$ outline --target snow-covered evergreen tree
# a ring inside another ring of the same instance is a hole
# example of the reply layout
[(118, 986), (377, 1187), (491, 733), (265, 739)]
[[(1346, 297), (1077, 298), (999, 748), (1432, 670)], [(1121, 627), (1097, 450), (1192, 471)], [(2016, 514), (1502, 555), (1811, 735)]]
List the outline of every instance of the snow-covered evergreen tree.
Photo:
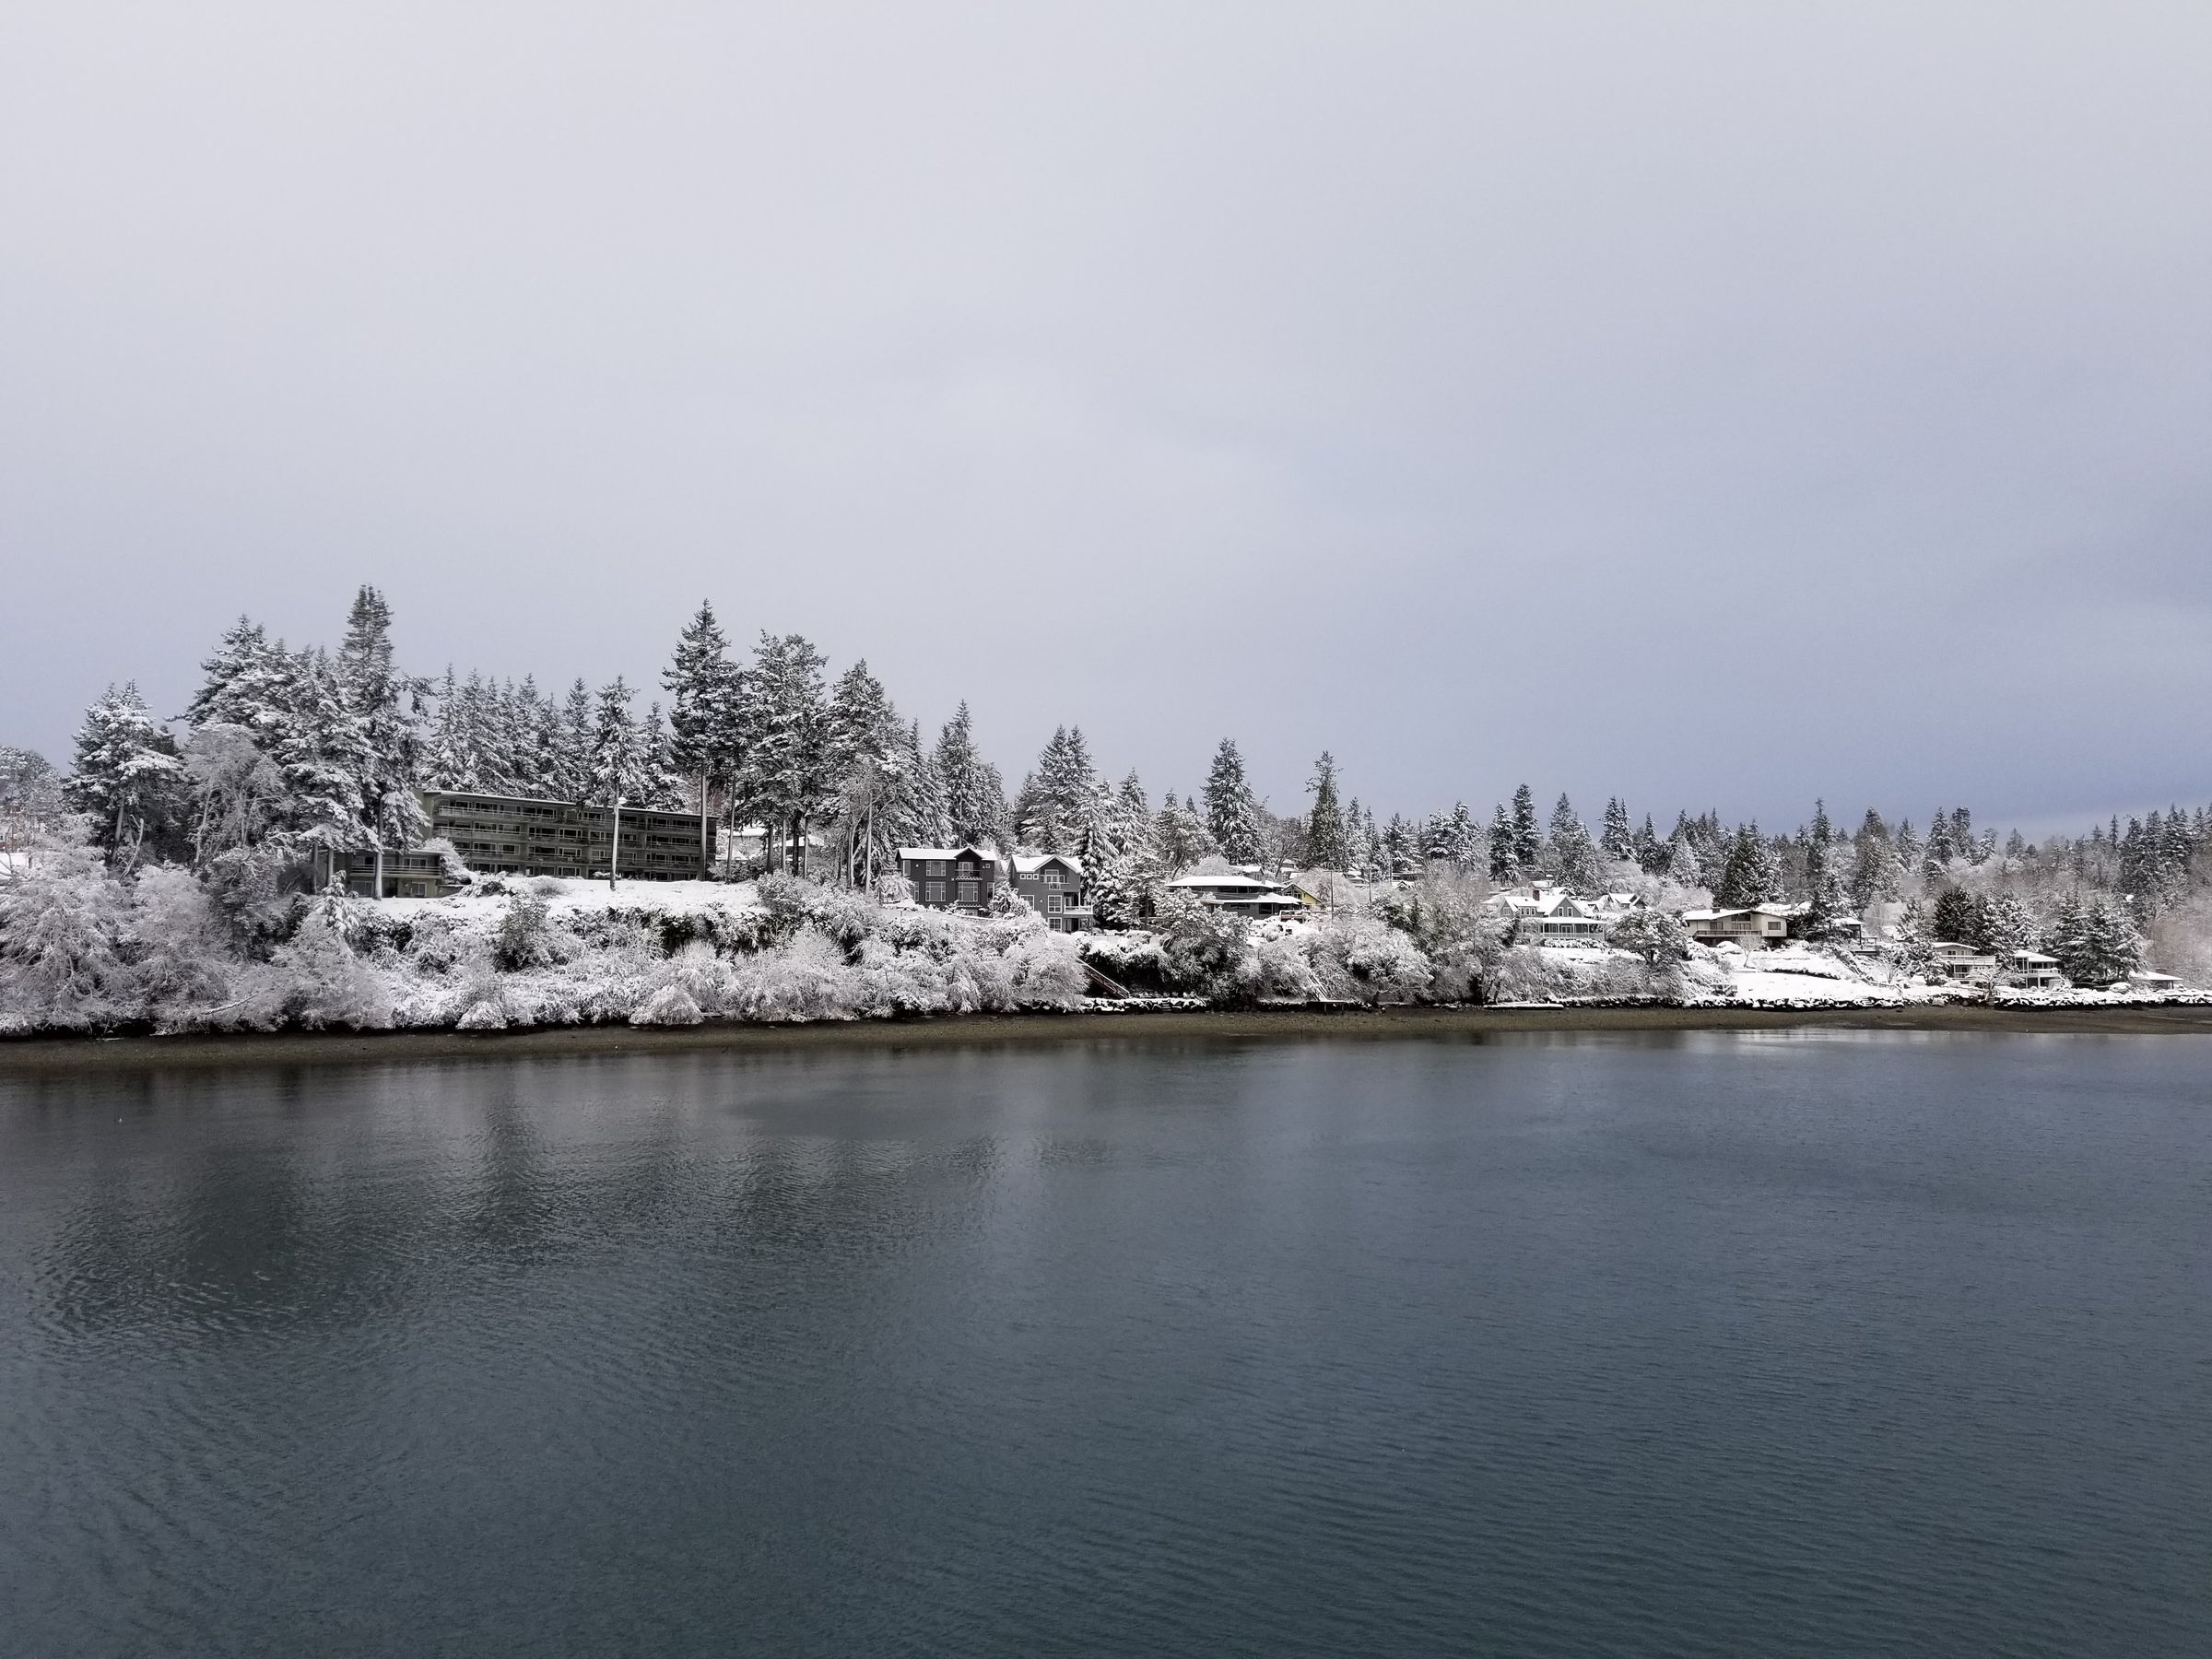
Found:
[(1016, 834), (1020, 843), (1037, 853), (1077, 855), (1097, 808), (1098, 782), (1080, 728), (1058, 727), (1040, 757), (1037, 768), (1026, 780), (1016, 806)]
[(1203, 792), (1208, 830), (1219, 850), (1232, 864), (1248, 865), (1259, 862), (1262, 853), (1258, 801), (1250, 786), (1241, 757), (1233, 739), (1223, 737), (1217, 751)]
[(775, 636), (763, 632), (747, 679), (739, 727), (743, 757), (737, 775), (736, 794), (746, 807), (774, 832), (771, 839), (784, 848), (780, 866), (804, 875), (807, 828), (827, 804), (831, 786), (828, 712), (822, 683), (823, 656), (799, 634)]
[(1564, 888), (1574, 893), (1589, 895), (1602, 891), (1603, 878), (1597, 850), (1566, 794), (1562, 793), (1552, 812), (1547, 849), (1547, 866)]
[(373, 855), (376, 894), (382, 895), (385, 848), (416, 846), (429, 827), (417, 793), (421, 767), (421, 683), (397, 668), (392, 639), (390, 607), (377, 589), (364, 584), (356, 594), (338, 662), (342, 698), (349, 716), (347, 726), (357, 782), (360, 818)]
[(703, 600), (699, 610), (681, 633), (670, 665), (663, 674), (663, 683), (670, 697), (670, 765), (689, 783), (700, 817), (702, 854), (708, 840), (712, 792), (728, 788), (738, 763), (739, 717), (742, 697), (739, 670), (728, 658), (728, 642), (709, 603)]
[(1010, 816), (999, 771), (983, 759), (975, 744), (970, 706), (963, 700), (940, 733), (934, 758), (935, 775), (943, 794), (945, 810), (949, 821), (948, 840), (986, 849), (997, 845), (1010, 834)]
[(1519, 878), (1513, 826), (1504, 805), (1500, 803), (1495, 808), (1488, 837), (1488, 867), (1490, 879), (1495, 886), (1501, 888), (1510, 887)]
[(1626, 805), (1617, 796), (1607, 799), (1598, 847), (1606, 860), (1613, 862), (1634, 862), (1636, 855), (1636, 840)]
[(1154, 822), (1153, 841), (1171, 879), (1195, 866), (1202, 859), (1218, 852), (1203, 818), (1192, 806), (1180, 802), (1171, 791), (1166, 796)]
[(1313, 802), (1307, 815), (1305, 858), (1312, 868), (1342, 872), (1350, 866), (1356, 855), (1339, 802), (1336, 779), (1337, 770), (1333, 755), (1324, 750), (1316, 761), (1314, 774), (1307, 786)]
[(1538, 868), (1542, 849), (1534, 794), (1529, 785), (1524, 782), (1517, 787), (1513, 796), (1511, 843), (1513, 865), (1512, 880), (1524, 880)]
[(150, 837), (159, 851), (163, 841), (182, 829), (184, 814), (184, 776), (175, 740), (156, 719), (133, 682), (119, 688), (112, 684), (87, 712), (76, 735), (72, 774), (64, 787), (66, 804), (90, 819), (98, 844), (126, 867), (136, 863)]
[(1740, 827), (1729, 844), (1725, 864), (1714, 892), (1716, 905), (1731, 909), (1747, 908), (1778, 900), (1781, 888), (1780, 871), (1770, 845), (1753, 822)]

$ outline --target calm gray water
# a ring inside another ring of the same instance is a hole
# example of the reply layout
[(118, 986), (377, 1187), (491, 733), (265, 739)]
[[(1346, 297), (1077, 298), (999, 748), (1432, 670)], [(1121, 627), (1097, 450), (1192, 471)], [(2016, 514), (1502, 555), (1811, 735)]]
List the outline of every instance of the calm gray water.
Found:
[(0, 1083), (0, 1646), (8, 1653), (1860, 1654), (2171, 1654), (2212, 1652), (2212, 1044), (2205, 1040), (1702, 1036), (1651, 1041), (1154, 1046), (467, 1062)]

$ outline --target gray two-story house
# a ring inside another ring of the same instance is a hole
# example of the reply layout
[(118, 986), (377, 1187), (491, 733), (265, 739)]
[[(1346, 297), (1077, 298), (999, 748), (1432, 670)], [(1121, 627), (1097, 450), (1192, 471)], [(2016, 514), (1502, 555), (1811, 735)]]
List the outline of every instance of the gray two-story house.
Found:
[(924, 906), (979, 913), (989, 906), (999, 876), (996, 856), (971, 845), (948, 848), (902, 846), (898, 849), (900, 874), (911, 884), (915, 899)]
[(1077, 858), (1050, 854), (1034, 856), (1018, 855), (1012, 861), (1015, 891), (1046, 919), (1049, 926), (1056, 932), (1084, 931), (1091, 926), (1092, 915), (1083, 865)]

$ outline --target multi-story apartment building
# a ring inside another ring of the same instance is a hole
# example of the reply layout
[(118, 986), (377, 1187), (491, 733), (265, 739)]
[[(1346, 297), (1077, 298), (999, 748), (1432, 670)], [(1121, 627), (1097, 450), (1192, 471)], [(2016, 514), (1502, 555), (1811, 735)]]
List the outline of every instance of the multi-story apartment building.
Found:
[[(608, 807), (471, 792), (425, 792), (421, 798), (430, 824), (425, 841), (450, 841), (463, 863), (474, 872), (590, 878), (608, 876), (616, 814)], [(702, 879), (712, 860), (714, 826), (710, 820), (703, 846), (698, 815), (625, 806), (620, 815), (619, 876), (631, 880)], [(429, 897), (449, 890), (440, 855), (418, 847), (384, 853), (384, 897)], [(375, 884), (373, 856), (358, 853), (339, 861), (348, 889), (367, 896)]]
[(898, 849), (900, 873), (912, 886), (917, 900), (928, 907), (979, 912), (988, 907), (997, 879), (998, 865), (995, 856), (972, 846), (947, 848), (903, 846)]

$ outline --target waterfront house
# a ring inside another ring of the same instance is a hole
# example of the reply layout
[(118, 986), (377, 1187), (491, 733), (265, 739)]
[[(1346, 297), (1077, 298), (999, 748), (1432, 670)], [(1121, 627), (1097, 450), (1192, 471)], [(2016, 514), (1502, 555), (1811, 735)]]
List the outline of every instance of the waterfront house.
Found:
[(972, 845), (950, 847), (901, 846), (898, 850), (900, 873), (911, 885), (916, 900), (926, 907), (980, 913), (989, 906), (997, 880), (999, 867), (995, 855)]
[(1729, 941), (1744, 948), (1774, 947), (1787, 939), (1790, 908), (1777, 903), (1764, 903), (1756, 906), (1734, 909), (1695, 909), (1683, 912), (1681, 920), (1693, 940), (1709, 946)]
[(1088, 902), (1084, 866), (1079, 860), (1063, 854), (1018, 855), (1011, 860), (1015, 892), (1047, 920), (1048, 926), (1054, 932), (1086, 931), (1091, 926), (1092, 911)]
[(1165, 891), (1193, 898), (1208, 908), (1261, 919), (1292, 912), (1304, 909), (1308, 901), (1294, 891), (1257, 877), (1235, 873), (1219, 874), (1191, 874), (1165, 883)]
[(1987, 981), (1997, 968), (1994, 955), (1981, 952), (1972, 946), (1958, 942), (1937, 940), (1928, 946), (1930, 976), (1950, 982)]
[(2056, 959), (2046, 954), (2025, 948), (2012, 951), (2006, 959), (2004, 978), (2007, 983), (2026, 988), (2047, 989), (2064, 987), (2067, 982)]

